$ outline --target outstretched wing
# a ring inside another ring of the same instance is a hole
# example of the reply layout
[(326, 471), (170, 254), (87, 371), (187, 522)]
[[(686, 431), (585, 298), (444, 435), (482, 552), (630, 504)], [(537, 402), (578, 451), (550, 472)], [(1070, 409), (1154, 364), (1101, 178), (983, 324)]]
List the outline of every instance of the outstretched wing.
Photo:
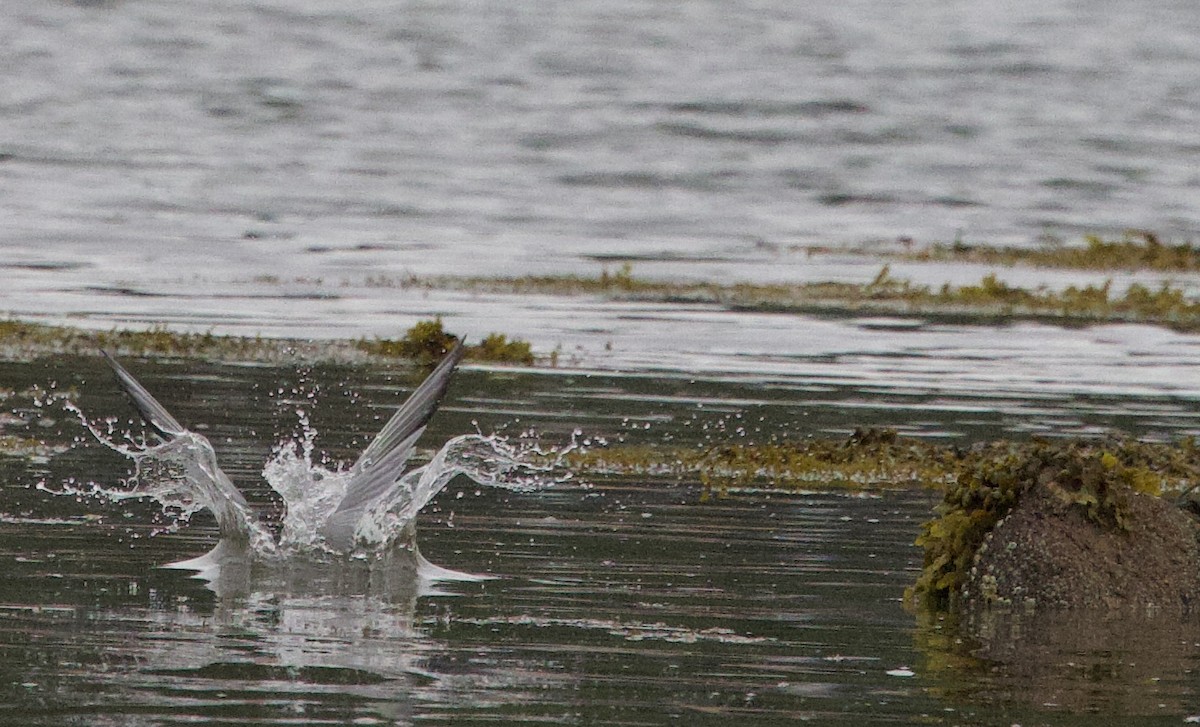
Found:
[(131, 374), (106, 351), (101, 351), (115, 373), (121, 388), (129, 398), (147, 424), (165, 440), (180, 436), (187, 431)]
[(222, 537), (248, 538), (251, 534), (251, 522), (255, 520), (252, 510), (242, 494), (217, 464), (214, 449), (205, 437), (187, 430), (119, 363), (106, 351), (101, 351), (114, 371), (121, 386), (148, 425), (167, 442), (166, 447), (177, 447), (189, 453), (185, 465), (187, 479), (195, 489), (186, 493), (211, 510), (216, 518)]
[(347, 485), (346, 492), (334, 514), (360, 508), (385, 492), (396, 482), (415, 445), (446, 392), (452, 374), (466, 352), (463, 344), (458, 342), (387, 423), (351, 468), (351, 478)]

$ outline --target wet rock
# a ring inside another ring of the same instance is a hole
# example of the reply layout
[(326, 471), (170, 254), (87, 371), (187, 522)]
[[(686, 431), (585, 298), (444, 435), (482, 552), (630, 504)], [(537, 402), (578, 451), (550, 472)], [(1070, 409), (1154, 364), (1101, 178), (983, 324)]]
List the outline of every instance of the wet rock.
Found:
[(923, 524), (916, 542), (925, 549), (924, 567), (916, 582), (906, 593), (906, 602), (915, 607), (955, 612), (993, 606), (1040, 608), (1146, 608), (1185, 612), (1197, 605), (1200, 557), (1196, 541), (1200, 523), (1176, 504), (1180, 495), (1193, 492), (1200, 481), (1200, 447), (1191, 437), (1169, 445), (1113, 437), (1097, 440), (1034, 440), (1024, 443), (997, 441), (960, 453), (955, 474), (933, 519)]
[(1094, 610), (1169, 616), (1200, 612), (1200, 523), (1164, 498), (1133, 492), (1125, 499), (1121, 524), (1090, 516), (1051, 481), (1042, 481), (1030, 489), (990, 531), (975, 554), (973, 564), (961, 586), (959, 601), (968, 617), (996, 607), (1029, 611), (1049, 609)]

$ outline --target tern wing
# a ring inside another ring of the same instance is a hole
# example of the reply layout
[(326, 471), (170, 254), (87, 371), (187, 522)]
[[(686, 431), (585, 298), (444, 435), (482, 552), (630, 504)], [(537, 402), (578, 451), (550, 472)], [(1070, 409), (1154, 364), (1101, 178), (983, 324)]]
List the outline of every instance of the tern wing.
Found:
[(465, 348), (459, 341), (397, 411), (353, 465), (345, 495), (334, 514), (361, 507), (382, 494), (398, 480), (417, 440), (421, 435), (445, 394), (454, 370), (465, 354)]
[(207, 439), (184, 428), (131, 374), (106, 351), (101, 351), (117, 376), (120, 385), (148, 425), (171, 446), (179, 446), (189, 453), (186, 468), (187, 478), (197, 490), (189, 493), (214, 512), (223, 538), (234, 536), (242, 538), (250, 536), (250, 523), (254, 518), (251, 508), (242, 494), (217, 464), (215, 452)]
[(188, 431), (107, 351), (101, 351), (113, 370), (123, 391), (129, 398), (146, 423), (164, 439), (170, 439), (184, 434)]

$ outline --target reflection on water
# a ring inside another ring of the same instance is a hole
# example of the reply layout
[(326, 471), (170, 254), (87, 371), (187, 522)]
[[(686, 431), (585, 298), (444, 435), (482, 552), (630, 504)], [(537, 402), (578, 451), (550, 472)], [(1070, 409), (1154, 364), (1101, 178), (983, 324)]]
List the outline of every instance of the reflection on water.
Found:
[(1090, 714), (1144, 719), (1157, 718), (1164, 724), (1182, 724), (1185, 715), (1195, 722), (1198, 709), (1195, 674), (1200, 667), (1200, 620), (1175, 618), (1115, 616), (1104, 612), (1061, 613), (985, 612), (962, 624), (921, 617), (914, 642), (923, 653), (920, 668), (929, 678), (930, 690), (961, 710), (984, 714), (1000, 706), (1028, 715), (1027, 719), (1065, 721), (1068, 716)]
[[(106, 565), (104, 553), (123, 549), (96, 536), (39, 564), (27, 564), (21, 579), (64, 586), (5, 591), (2, 622), (13, 713), (50, 723), (55, 716), (115, 714), (135, 708), (153, 719), (310, 719), (455, 722), (564, 716), (577, 721), (655, 722), (674, 717), (707, 724), (732, 717), (786, 719), (804, 715), (853, 724), (901, 694), (923, 706), (921, 691), (885, 674), (913, 659), (901, 636), (909, 619), (895, 603), (912, 555), (907, 531), (927, 504), (927, 497), (887, 504), (908, 526), (878, 522), (878, 501), (841, 497), (781, 498), (767, 508), (753, 500), (700, 507), (696, 492), (661, 483), (613, 482), (535, 495), (485, 493), (448, 502), (423, 539), (424, 549), (457, 568), (491, 571), (498, 579), (447, 586), (457, 596), (418, 596), (415, 591), (380, 594), (358, 576), (378, 573), (373, 567), (311, 583), (304, 570), (254, 581), (249, 593), (217, 596), (170, 571), (144, 569), (196, 544), (169, 535), (150, 540)], [(103, 592), (88, 588), (95, 570), (105, 571)], [(29, 538), (40, 531), (29, 527), (5, 535)], [(66, 562), (87, 563), (92, 573), (76, 573)], [(868, 534), (876, 540), (870, 549), (855, 544)]]
[(1137, 715), (1176, 714), (1187, 708), (1196, 709), (1194, 672), (1200, 664), (1200, 624), (1193, 618), (1185, 620), (1149, 617), (1121, 619), (1102, 612), (1071, 614), (989, 614), (985, 622), (971, 626), (980, 644), (978, 655), (1000, 666), (996, 679), (985, 692), (994, 691), (1007, 698), (1019, 695), (1032, 706), (1046, 706), (1065, 711)]
[(416, 526), (412, 522), (405, 528), (404, 544), (396, 544), (384, 551), (348, 558), (343, 555), (317, 551), (264, 554), (248, 543), (223, 538), (206, 554), (167, 564), (161, 567), (192, 573), (192, 577), (202, 581), (223, 603), (276, 595), (290, 597), (341, 595), (383, 603), (414, 603), (419, 596), (444, 595), (437, 587), (439, 583), (480, 581), (487, 577), (455, 572), (432, 564), (422, 556), (416, 542)]
[[(31, 485), (75, 479), (113, 488), (129, 471), (125, 458), (84, 439), (50, 460), (0, 458), (0, 559), (6, 571), (0, 591), (0, 722), (19, 724), (127, 724), (131, 714), (148, 724), (191, 722), (448, 724), (550, 720), (581, 724), (780, 723), (1089, 724), (1096, 712), (1180, 721), (1200, 711), (1200, 694), (1190, 680), (1200, 628), (1074, 632), (1059, 622), (1016, 621), (963, 630), (917, 619), (899, 606), (922, 555), (911, 541), (938, 496), (931, 492), (746, 494), (706, 502), (694, 483), (605, 477), (527, 493), (482, 487), (461, 478), (450, 483), (419, 515), (420, 536), (382, 558), (257, 560), (219, 544), (212, 519), (198, 513), (188, 527), (150, 537), (165, 524), (157, 504), (55, 497)], [(802, 434), (803, 421), (814, 419), (831, 428), (861, 424), (860, 413), (887, 417), (890, 410), (834, 406), (851, 389), (808, 392), (809, 399), (774, 405), (759, 385), (655, 374), (537, 373), (466, 368), (427, 435), (435, 443), (472, 426), (520, 435), (533, 428), (546, 443), (565, 443), (580, 424), (586, 436), (688, 446), (777, 431)], [(147, 361), (144, 380), (181, 419), (201, 426), (254, 509), (269, 514), (276, 505), (260, 473), (274, 440), (297, 426), (293, 396), (297, 378), (323, 382), (321, 395), (303, 400), (330, 458), (352, 457), (413, 382), (405, 372), (325, 366), (305, 370)], [(98, 359), (0, 364), (6, 386), (16, 391), (58, 379), (60, 390), (75, 384), (80, 408), (99, 414), (128, 411)], [(951, 407), (928, 414), (941, 430), (970, 435), (974, 414)], [(47, 441), (70, 443), (83, 432), (68, 416), (36, 429)], [(161, 566), (200, 557), (205, 577)], [(1153, 406), (1137, 397), (1113, 396), (1113, 409)], [(5, 404), (20, 413), (29, 408), (15, 393)]]

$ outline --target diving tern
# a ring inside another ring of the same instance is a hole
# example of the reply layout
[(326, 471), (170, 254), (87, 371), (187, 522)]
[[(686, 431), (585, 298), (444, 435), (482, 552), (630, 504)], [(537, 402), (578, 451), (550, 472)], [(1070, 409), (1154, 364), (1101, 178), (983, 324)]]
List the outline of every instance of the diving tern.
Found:
[[(405, 472), (405, 466), (416, 444), (445, 394), (452, 375), (465, 353), (463, 344), (458, 341), (421, 384), (415, 389), (349, 469), (343, 496), (319, 530), (324, 540), (331, 549), (344, 552), (354, 548), (358, 522), (375, 506), (386, 500)], [(214, 449), (204, 436), (187, 429), (172, 415), (107, 351), (102, 351), (123, 389), (147, 425), (169, 446), (176, 443), (188, 448), (190, 454), (185, 475), (195, 488), (197, 500), (214, 513), (223, 540), (244, 541), (251, 537), (257, 517), (243, 495), (217, 464)]]

